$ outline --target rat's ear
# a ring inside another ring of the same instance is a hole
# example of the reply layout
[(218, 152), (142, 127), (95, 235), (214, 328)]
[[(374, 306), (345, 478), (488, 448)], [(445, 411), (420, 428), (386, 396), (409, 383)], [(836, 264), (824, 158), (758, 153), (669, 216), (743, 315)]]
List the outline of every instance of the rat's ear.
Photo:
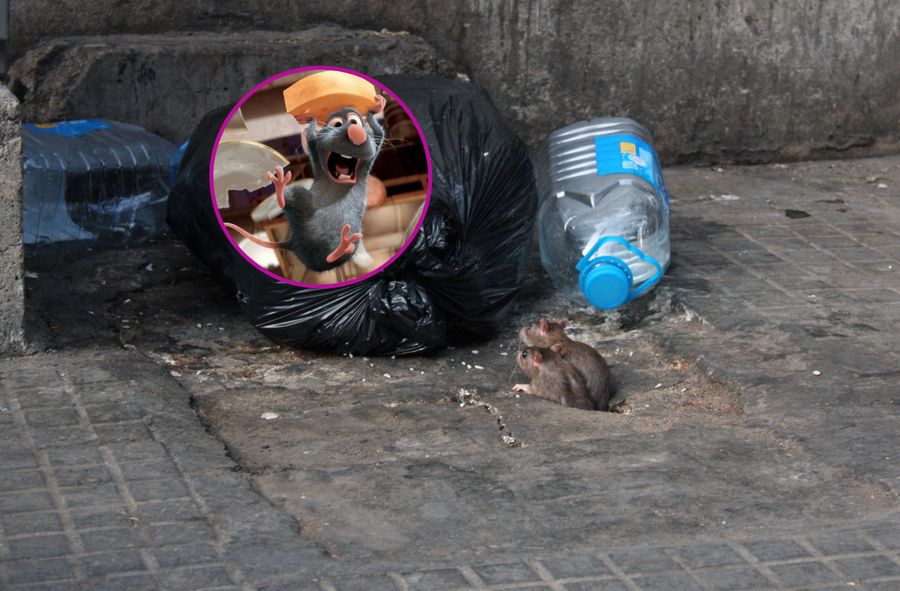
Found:
[(560, 352), (562, 348), (562, 344), (560, 343), (555, 343), (549, 348), (553, 351), (558, 353)]
[(536, 366), (540, 365), (543, 361), (543, 356), (539, 350), (535, 350), (532, 355), (533, 362), (535, 366)]
[(315, 118), (311, 115), (307, 114), (301, 115), (295, 115), (294, 117), (298, 124), (305, 125), (311, 122)]
[(542, 334), (547, 334), (549, 330), (549, 324), (546, 318), (542, 317), (541, 319), (540, 317), (540, 329)]
[(374, 105), (370, 108), (368, 112), (375, 114), (381, 112), (384, 108), (386, 104), (386, 101), (383, 95), (376, 94), (376, 100)]

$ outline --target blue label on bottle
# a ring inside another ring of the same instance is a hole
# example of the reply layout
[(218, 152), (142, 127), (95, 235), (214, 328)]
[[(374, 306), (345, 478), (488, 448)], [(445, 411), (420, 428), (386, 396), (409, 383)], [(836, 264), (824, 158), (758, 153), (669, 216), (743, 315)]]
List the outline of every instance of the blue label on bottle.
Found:
[(80, 137), (90, 132), (102, 129), (109, 128), (110, 124), (101, 120), (76, 120), (49, 124), (42, 124), (26, 123), (25, 125), (29, 130), (39, 134), (72, 137)]
[(669, 206), (669, 197), (663, 178), (661, 168), (653, 148), (638, 137), (627, 134), (614, 134), (595, 138), (597, 175), (602, 176), (614, 174), (631, 174), (639, 176), (651, 184), (663, 199), (667, 210)]

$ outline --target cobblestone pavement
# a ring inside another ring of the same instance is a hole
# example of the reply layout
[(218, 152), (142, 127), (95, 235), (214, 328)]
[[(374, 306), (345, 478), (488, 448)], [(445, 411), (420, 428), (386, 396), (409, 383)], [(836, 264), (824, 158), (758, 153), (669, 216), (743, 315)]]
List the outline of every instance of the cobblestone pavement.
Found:
[[(479, 347), (479, 358), (455, 349), (433, 359), (357, 361), (342, 357), (299, 354), (270, 347), (236, 313), (235, 305), (170, 242), (120, 254), (111, 262), (101, 253), (61, 262), (30, 261), (30, 332), (35, 354), (0, 360), (0, 589), (83, 589), (446, 590), (485, 589), (670, 591), (900, 589), (900, 518), (897, 511), (900, 318), (900, 157), (861, 161), (666, 171), (673, 192), (673, 265), (657, 297), (604, 319), (560, 301), (536, 275), (516, 312), (516, 323), (542, 311), (569, 315), (582, 337), (603, 345), (621, 382), (622, 414), (591, 418), (506, 394), (514, 329)], [(456, 387), (472, 387), (503, 417), (435, 399)], [(384, 381), (408, 365), (423, 369), (421, 381)], [(497, 422), (526, 444), (522, 449), (502, 447)], [(483, 474), (503, 467), (519, 482), (500, 486)], [(418, 479), (384, 492), (379, 479), (394, 481), (417, 469)], [(259, 413), (274, 408), (284, 417), (267, 426), (259, 423)], [(594, 466), (587, 458), (604, 445), (616, 450)], [(413, 534), (385, 526), (393, 520), (409, 521)], [(386, 515), (349, 509), (375, 503)], [(461, 360), (485, 369), (454, 370)], [(403, 437), (410, 424), (428, 427)], [(418, 505), (424, 498), (435, 522)]]

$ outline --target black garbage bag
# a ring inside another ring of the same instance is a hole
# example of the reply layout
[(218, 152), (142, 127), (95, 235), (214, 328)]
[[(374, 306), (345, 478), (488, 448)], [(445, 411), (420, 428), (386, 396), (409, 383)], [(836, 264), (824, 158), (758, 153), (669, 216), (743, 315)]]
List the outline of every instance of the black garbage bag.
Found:
[(207, 114), (193, 132), (168, 203), (168, 223), (174, 232), (233, 289), (246, 315), (257, 329), (276, 342), (298, 347), (377, 355), (429, 353), (448, 344), (487, 338), (494, 332), (521, 288), (527, 269), (537, 202), (533, 171), (527, 149), (501, 119), (486, 93), (475, 85), (434, 77), (389, 76), (379, 79), (408, 105), (424, 130), (433, 165), (433, 189), (425, 220), (412, 245), (388, 268), (367, 280), (345, 287), (325, 289), (303, 288), (280, 282), (260, 272), (235, 251), (220, 228), (210, 198), (208, 172), (213, 143), (230, 108), (222, 107)]

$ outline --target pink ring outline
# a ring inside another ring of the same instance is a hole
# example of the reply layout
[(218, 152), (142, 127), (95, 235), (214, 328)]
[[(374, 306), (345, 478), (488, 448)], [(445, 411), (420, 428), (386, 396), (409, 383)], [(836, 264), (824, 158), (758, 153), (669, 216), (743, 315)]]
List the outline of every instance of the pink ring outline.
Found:
[[(407, 106), (395, 93), (378, 81), (362, 73), (342, 67), (317, 65), (291, 69), (276, 74), (262, 81), (242, 97), (231, 110), (221, 126), (216, 138), (212, 151), (209, 164), (209, 190), (213, 208), (221, 229), (235, 250), (255, 268), (273, 279), (299, 287), (315, 289), (325, 289), (349, 286), (365, 280), (379, 273), (390, 265), (403, 254), (416, 238), (424, 221), (431, 200), (433, 173), (432, 161), (424, 132), (415, 116)], [(240, 248), (225, 227), (217, 204), (214, 186), (214, 165), (219, 144), (227, 126), (237, 111), (248, 99), (265, 86), (284, 76), (312, 70), (331, 70), (355, 75), (373, 84), (394, 99), (404, 110), (410, 118), (418, 133), (426, 157), (428, 180), (423, 210), (414, 230), (399, 250), (384, 263), (375, 269), (359, 277), (339, 283), (319, 284), (308, 284), (295, 281), (276, 274), (258, 264)]]

